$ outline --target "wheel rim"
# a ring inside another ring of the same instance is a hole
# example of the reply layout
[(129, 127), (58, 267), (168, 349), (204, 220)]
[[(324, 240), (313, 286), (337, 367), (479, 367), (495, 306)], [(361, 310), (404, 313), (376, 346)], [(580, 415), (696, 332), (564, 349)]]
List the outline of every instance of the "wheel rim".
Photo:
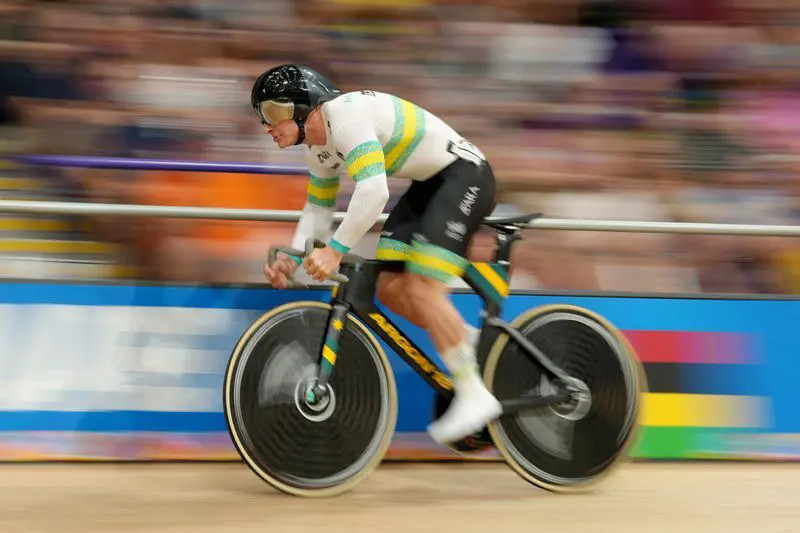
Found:
[[(637, 373), (630, 360), (624, 356), (625, 349), (612, 333), (592, 318), (570, 311), (557, 311), (538, 316), (519, 330), (569, 375), (577, 378), (576, 387), (588, 389), (589, 399), (572, 406), (553, 406), (502, 417), (492, 427), (508, 453), (524, 470), (548, 485), (559, 486), (583, 484), (599, 476), (618, 458), (633, 430), (638, 404)], [(538, 367), (515, 345), (508, 343), (491, 369), (492, 390), (499, 399), (519, 397), (525, 393), (547, 394), (552, 385)]]
[(257, 329), (241, 354), (232, 383), (231, 412), (236, 421), (240, 441), (250, 459), (270, 477), (293, 487), (319, 489), (340, 485), (357, 475), (380, 450), (391, 413), (387, 378), (380, 354), (362, 331), (350, 324), (342, 331), (336, 367), (328, 387), (329, 395), (324, 405), (313, 406), (306, 401), (305, 393), (313, 384), (317, 369), (316, 362), (328, 317), (328, 310), (320, 308), (299, 308), (272, 317)]

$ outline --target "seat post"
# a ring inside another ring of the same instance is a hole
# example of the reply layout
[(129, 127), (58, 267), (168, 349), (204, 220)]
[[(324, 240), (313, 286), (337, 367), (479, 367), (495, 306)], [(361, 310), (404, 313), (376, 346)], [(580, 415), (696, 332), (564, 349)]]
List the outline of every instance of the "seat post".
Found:
[(510, 265), (510, 260), (511, 250), (515, 241), (520, 240), (521, 236), (518, 234), (519, 228), (511, 226), (505, 227), (496, 227), (495, 240), (497, 245), (494, 256), (494, 261), (504, 266)]
[(541, 213), (535, 213), (526, 215), (506, 218), (502, 218), (484, 221), (483, 225), (495, 230), (496, 247), (493, 261), (508, 266), (510, 262), (511, 249), (513, 245), (514, 241), (521, 239), (519, 232), (527, 226), (530, 222), (541, 215)]

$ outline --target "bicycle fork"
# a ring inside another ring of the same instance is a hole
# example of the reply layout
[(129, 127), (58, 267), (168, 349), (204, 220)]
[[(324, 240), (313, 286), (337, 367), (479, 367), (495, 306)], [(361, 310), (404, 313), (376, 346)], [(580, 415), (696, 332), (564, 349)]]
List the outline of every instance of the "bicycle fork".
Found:
[(320, 356), (319, 371), (316, 383), (306, 391), (305, 399), (311, 405), (324, 401), (328, 395), (328, 382), (335, 366), (338, 352), (341, 335), (345, 325), (346, 316), (350, 306), (336, 301), (333, 306)]

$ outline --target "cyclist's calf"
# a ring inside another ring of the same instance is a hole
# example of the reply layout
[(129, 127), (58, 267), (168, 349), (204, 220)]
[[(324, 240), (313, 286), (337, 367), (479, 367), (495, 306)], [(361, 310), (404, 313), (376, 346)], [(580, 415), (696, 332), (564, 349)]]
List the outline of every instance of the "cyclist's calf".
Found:
[(385, 273), (379, 277), (376, 293), (379, 301), (395, 313), (407, 319), (415, 325), (428, 331), (438, 351), (442, 352), (455, 346), (463, 340), (465, 332), (463, 320), (449, 298), (449, 289), (445, 283), (416, 274), (406, 273)]
[(421, 318), (413, 312), (413, 305), (408, 293), (408, 279), (405, 273), (384, 272), (379, 275), (376, 291), (376, 296), (378, 300), (390, 310), (408, 320), (418, 327), (427, 328), (426, 324), (422, 323)]

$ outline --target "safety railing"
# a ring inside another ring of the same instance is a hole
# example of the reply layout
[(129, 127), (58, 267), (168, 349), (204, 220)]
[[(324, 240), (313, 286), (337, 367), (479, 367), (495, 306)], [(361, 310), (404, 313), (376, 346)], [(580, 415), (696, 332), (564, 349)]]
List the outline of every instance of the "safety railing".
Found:
[[(208, 219), (250, 221), (297, 221), (302, 213), (297, 210), (274, 210), (119, 204), (73, 202), (28, 201), (0, 200), (0, 212), (36, 214), (99, 215)], [(752, 236), (800, 236), (800, 225), (771, 225), (636, 221), (618, 220), (566, 219), (542, 217), (531, 222), (527, 227), (540, 230), (595, 231), (610, 232), (706, 234)], [(297, 175), (305, 175), (307, 171), (303, 166), (226, 162), (201, 162), (155, 159), (28, 155), (12, 158), (16, 162), (30, 165), (139, 170), (162, 170)], [(334, 221), (341, 221), (345, 213), (337, 212), (334, 216)], [(378, 217), (377, 223), (385, 222), (387, 215)], [(495, 219), (489, 216), (488, 221)]]

